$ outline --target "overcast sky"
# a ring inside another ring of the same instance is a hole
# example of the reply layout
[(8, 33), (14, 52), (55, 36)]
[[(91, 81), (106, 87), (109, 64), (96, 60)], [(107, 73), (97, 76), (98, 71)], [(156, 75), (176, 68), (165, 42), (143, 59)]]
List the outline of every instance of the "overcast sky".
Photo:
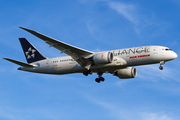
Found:
[[(82, 74), (58, 75), (48, 75), (24, 72), (16, 70), (19, 66), (2, 59), (0, 61), (0, 120), (180, 120), (180, 80), (179, 76), (180, 72), (180, 57), (163, 65), (164, 71), (159, 71), (159, 64), (136, 67), (138, 74), (136, 78), (132, 79), (123, 80), (110, 74), (104, 74), (105, 81), (99, 84), (95, 82), (96, 74), (87, 77)], [(26, 62), (26, 60), (18, 38), (23, 37), (27, 39), (45, 56), (49, 58), (66, 56), (58, 50), (48, 46), (45, 42), (21, 29), (17, 27), (19, 26), (35, 30), (46, 35), (64, 42), (93, 52), (134, 47), (150, 45), (157, 45), (169, 47), (179, 55), (180, 51), (180, 0), (86, 0), (4, 0), (0, 0), (0, 58), (6, 57)]]

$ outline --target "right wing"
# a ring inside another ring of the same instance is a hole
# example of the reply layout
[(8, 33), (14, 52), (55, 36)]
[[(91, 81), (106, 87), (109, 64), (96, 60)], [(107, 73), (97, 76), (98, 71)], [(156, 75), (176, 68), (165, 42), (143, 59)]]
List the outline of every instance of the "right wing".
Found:
[(43, 40), (48, 44), (51, 46), (52, 46), (57, 49), (64, 53), (65, 53), (70, 56), (76, 61), (83, 67), (84, 67), (88, 66), (90, 61), (85, 58), (92, 56), (95, 53), (85, 50), (81, 49), (65, 43), (49, 37), (37, 32), (26, 28), (21, 27), (19, 28), (23, 29), (28, 32)]

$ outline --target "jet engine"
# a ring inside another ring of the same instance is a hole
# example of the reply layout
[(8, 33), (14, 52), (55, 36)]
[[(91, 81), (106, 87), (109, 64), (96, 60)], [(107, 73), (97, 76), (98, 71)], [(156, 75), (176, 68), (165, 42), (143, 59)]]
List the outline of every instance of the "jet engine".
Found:
[(137, 72), (136, 68), (132, 67), (128, 67), (126, 68), (117, 70), (114, 74), (116, 76), (117, 76), (121, 79), (135, 78), (137, 76)]
[(113, 53), (109, 52), (101, 52), (103, 53), (98, 53), (93, 56), (93, 60), (95, 64), (104, 64), (111, 63), (113, 60)]

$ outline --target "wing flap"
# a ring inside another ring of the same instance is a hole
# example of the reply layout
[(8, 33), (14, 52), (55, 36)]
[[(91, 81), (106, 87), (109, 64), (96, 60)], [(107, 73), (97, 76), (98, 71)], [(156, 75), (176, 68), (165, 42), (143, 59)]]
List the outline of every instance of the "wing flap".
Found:
[(7, 58), (2, 58), (4, 59), (11, 62), (24, 67), (35, 67), (37, 66), (33, 65), (22, 62), (15, 60)]

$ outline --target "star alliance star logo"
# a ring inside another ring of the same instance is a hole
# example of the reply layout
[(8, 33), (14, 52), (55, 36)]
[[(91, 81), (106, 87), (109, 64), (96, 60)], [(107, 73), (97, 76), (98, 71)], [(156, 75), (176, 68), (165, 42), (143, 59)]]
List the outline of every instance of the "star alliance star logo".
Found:
[(25, 52), (27, 59), (34, 58), (35, 56), (35, 54), (36, 50), (31, 48), (32, 47), (30, 47), (27, 52)]

